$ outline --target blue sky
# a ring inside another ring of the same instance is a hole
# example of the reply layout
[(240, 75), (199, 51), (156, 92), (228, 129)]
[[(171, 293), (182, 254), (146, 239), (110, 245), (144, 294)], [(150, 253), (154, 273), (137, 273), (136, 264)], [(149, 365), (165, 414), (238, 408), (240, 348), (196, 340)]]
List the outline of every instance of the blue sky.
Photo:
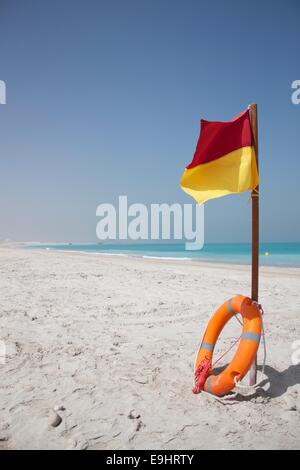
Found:
[[(200, 117), (212, 120), (228, 120), (255, 101), (259, 107), (261, 199), (261, 239), (265, 241), (300, 241), (299, 192), (300, 158), (299, 153), (300, 107), (291, 103), (291, 83), (299, 78), (300, 35), (299, 24), (300, 4), (298, 0), (254, 0), (250, 2), (233, 0), (139, 0), (118, 1), (76, 0), (0, 0), (0, 79), (7, 83), (7, 105), (0, 105), (1, 192), (0, 205), (0, 238), (49, 241), (95, 241), (96, 207), (100, 202), (117, 202), (118, 195), (127, 194), (130, 202), (193, 202), (178, 186), (184, 166), (191, 161), (199, 132)], [(209, 201), (205, 207), (206, 242), (250, 241), (250, 214), (249, 193)]]

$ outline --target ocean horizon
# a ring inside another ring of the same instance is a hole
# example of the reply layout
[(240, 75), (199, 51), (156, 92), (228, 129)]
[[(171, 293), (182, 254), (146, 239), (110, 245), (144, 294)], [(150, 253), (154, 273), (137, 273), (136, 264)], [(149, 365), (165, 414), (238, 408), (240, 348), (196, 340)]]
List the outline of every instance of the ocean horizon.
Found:
[[(99, 244), (86, 243), (44, 244), (39, 244), (30, 245), (30, 248), (36, 248), (49, 250), (97, 253), (112, 255), (135, 256), (146, 258), (173, 259), (203, 261), (219, 263), (242, 264), (246, 265), (251, 264), (251, 243), (206, 243), (201, 250), (191, 251), (185, 249), (185, 243), (97, 243)], [(259, 261), (261, 265), (274, 266), (300, 267), (300, 243), (269, 243), (265, 242), (260, 244), (259, 251)]]

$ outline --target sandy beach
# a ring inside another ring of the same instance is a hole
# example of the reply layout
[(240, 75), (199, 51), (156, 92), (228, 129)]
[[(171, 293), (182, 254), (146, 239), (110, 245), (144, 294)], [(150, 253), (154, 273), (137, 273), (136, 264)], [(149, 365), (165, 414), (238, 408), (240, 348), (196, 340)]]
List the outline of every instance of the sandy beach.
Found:
[[(250, 267), (138, 258), (24, 249), (13, 245), (1, 245), (0, 250), (0, 279), (1, 293), (0, 324), (2, 351), (6, 348), (6, 355), (0, 357), (0, 449), (300, 449), (300, 364), (292, 364), (292, 343), (300, 338), (300, 268), (262, 268), (260, 278), (260, 300), (263, 305), (268, 353), (265, 379), (258, 391), (243, 390), (224, 403), (204, 394), (192, 395), (194, 358), (206, 323), (217, 307), (235, 294), (250, 295)], [(220, 350), (237, 336), (239, 329), (237, 322), (231, 321), (220, 341)]]

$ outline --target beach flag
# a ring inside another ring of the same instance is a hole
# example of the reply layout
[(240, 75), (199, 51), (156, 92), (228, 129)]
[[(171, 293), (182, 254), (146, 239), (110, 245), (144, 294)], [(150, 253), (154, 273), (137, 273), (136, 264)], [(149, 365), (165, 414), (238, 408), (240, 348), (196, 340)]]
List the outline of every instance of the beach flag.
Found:
[(191, 196), (200, 204), (210, 199), (221, 197), (233, 193), (239, 193), (256, 188), (258, 184), (258, 172), (251, 126), (249, 109), (228, 122), (212, 122), (201, 119), (201, 125), (200, 134), (192, 162), (187, 166), (183, 174), (180, 184), (182, 189)]

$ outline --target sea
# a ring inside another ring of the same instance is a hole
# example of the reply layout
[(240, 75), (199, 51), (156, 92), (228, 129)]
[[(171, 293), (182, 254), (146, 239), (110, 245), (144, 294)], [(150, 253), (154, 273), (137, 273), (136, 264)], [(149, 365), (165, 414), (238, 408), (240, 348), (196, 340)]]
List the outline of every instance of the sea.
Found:
[[(184, 243), (144, 243), (120, 244), (114, 243), (84, 244), (66, 243), (64, 244), (39, 244), (31, 245), (31, 248), (36, 248), (48, 250), (57, 250), (91, 253), (99, 253), (108, 255), (135, 256), (146, 258), (156, 258), (169, 260), (174, 259), (183, 261), (190, 260), (219, 263), (242, 264), (246, 265), (251, 264), (251, 243), (207, 243), (200, 251), (186, 251)], [(300, 243), (261, 243), (259, 251), (260, 255), (260, 264), (270, 266), (281, 266), (300, 267)]]

